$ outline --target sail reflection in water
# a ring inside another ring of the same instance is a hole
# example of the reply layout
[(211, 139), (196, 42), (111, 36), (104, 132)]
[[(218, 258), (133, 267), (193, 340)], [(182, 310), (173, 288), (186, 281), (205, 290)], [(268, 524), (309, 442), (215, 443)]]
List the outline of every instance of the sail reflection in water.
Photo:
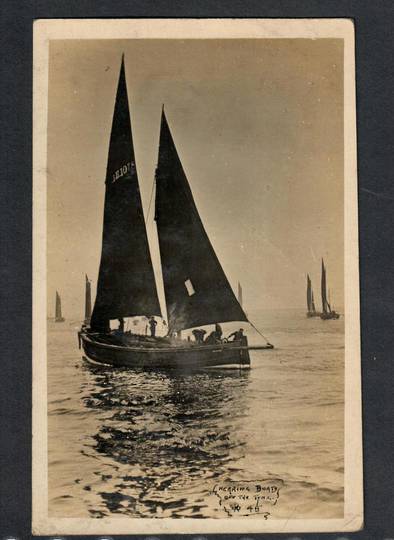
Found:
[[(179, 517), (183, 516), (204, 517), (210, 496), (209, 489), (216, 478), (231, 470), (231, 462), (242, 458), (244, 442), (237, 433), (237, 423), (241, 424), (246, 412), (246, 391), (249, 379), (249, 372), (220, 371), (199, 373), (192, 376), (153, 372), (148, 377), (142, 372), (111, 371), (87, 367), (93, 374), (91, 394), (85, 392), (84, 404), (86, 408), (105, 411), (105, 417), (97, 432), (93, 436), (94, 444), (86, 450), (93, 458), (95, 453), (101, 460), (108, 457), (113, 465), (113, 475), (108, 475), (108, 488), (98, 494), (102, 497), (89, 512), (93, 515), (99, 517), (113, 513), (120, 513), (138, 517), (161, 516)], [(219, 510), (212, 511), (212, 518)], [(118, 479), (114, 484), (112, 476)]]

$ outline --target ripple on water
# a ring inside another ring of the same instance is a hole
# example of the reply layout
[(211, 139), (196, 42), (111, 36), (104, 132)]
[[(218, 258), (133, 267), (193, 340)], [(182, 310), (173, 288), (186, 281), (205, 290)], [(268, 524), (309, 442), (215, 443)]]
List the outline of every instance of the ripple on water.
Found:
[(297, 320), (282, 312), (271, 320), (267, 317), (261, 323), (278, 348), (272, 352), (253, 351), (251, 371), (223, 370), (186, 374), (119, 370), (92, 366), (81, 362), (74, 330), (49, 328), (48, 380), (49, 478), (50, 515), (71, 517), (88, 516), (98, 519), (117, 514), (144, 517), (227, 517), (212, 494), (214, 484), (227, 480), (249, 480), (280, 477), (284, 483), (274, 517), (286, 517), (297, 508), (298, 517), (341, 517), (343, 510), (343, 330), (341, 323), (332, 325), (307, 320), (302, 314)]

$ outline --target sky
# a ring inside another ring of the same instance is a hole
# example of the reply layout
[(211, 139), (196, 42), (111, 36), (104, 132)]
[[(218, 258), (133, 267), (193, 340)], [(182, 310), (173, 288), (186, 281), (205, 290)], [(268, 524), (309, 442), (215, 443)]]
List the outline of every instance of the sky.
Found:
[(310, 274), (319, 306), (321, 257), (325, 260), (333, 307), (343, 307), (344, 282), (343, 201), (344, 171), (343, 110), (343, 41), (338, 39), (137, 40), (58, 40), (50, 42), (48, 91), (47, 172), (47, 258), (48, 316), (54, 316), (55, 290), (61, 293), (63, 314), (67, 318), (83, 319), (85, 272), (92, 281), (93, 302), (100, 258), (106, 166), (111, 125), (122, 53), (124, 57), (137, 169), (148, 234), (160, 300), (164, 304), (152, 190), (157, 159), (161, 109), (163, 103), (171, 131), (205, 228), (232, 287), (236, 292), (238, 280), (242, 285), (245, 310), (293, 308), (306, 308), (306, 273)]

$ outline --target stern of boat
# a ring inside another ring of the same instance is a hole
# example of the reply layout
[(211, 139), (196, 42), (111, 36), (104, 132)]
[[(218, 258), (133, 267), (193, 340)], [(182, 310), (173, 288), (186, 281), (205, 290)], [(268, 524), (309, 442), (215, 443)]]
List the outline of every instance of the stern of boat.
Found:
[[(247, 349), (241, 349), (239, 352), (240, 362), (240, 366), (250, 366), (250, 359), (249, 350)], [(241, 345), (245, 347), (248, 347), (248, 341), (246, 336), (243, 336), (241, 340)]]

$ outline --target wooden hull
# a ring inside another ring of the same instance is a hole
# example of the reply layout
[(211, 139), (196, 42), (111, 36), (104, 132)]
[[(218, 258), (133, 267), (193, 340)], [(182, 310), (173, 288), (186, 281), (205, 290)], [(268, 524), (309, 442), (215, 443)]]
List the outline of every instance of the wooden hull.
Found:
[[(172, 346), (168, 346), (136, 343), (135, 346), (129, 345), (112, 345), (98, 342), (90, 333), (80, 332), (79, 336), (80, 342), (87, 357), (95, 362), (120, 367), (151, 369), (164, 369), (193, 370), (208, 367), (231, 365), (236, 366), (250, 366), (249, 348), (246, 336), (241, 341), (208, 345), (204, 344), (200, 345), (180, 342)], [(274, 348), (271, 346), (254, 347), (260, 349), (267, 348)]]

